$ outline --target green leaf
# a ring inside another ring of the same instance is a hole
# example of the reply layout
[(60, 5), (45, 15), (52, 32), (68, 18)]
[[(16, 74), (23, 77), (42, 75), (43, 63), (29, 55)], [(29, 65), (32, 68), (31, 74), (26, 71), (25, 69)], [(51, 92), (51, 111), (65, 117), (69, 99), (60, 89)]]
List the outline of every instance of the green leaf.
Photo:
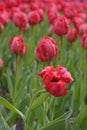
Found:
[(4, 106), (12, 111), (16, 113), (22, 117), (23, 120), (25, 117), (22, 112), (21, 112), (8, 101), (4, 98), (0, 96), (0, 104)]
[(15, 130), (16, 128), (15, 124), (13, 127), (11, 127), (9, 126), (6, 121), (2, 115), (2, 112), (0, 110), (0, 130)]
[[(22, 112), (25, 112), (25, 108), (26, 110), (25, 106), (27, 106), (29, 101), (29, 95), (26, 95), (23, 100), (19, 103), (18, 103), (16, 107)], [(6, 121), (11, 122), (15, 121), (18, 116), (18, 115), (12, 112), (9, 112), (8, 116), (6, 117)]]
[(67, 119), (71, 116), (72, 112), (70, 111), (67, 112), (63, 114), (63, 115), (58, 118), (54, 120), (49, 122), (46, 126), (43, 127), (39, 130), (44, 130), (48, 129), (57, 124), (60, 122), (61, 122)]
[(30, 111), (31, 111), (37, 108), (48, 98), (49, 94), (48, 93), (45, 93), (41, 94), (37, 99), (36, 97), (36, 101), (35, 99), (31, 107)]
[[(85, 128), (84, 126), (85, 125), (85, 122), (87, 124), (87, 106), (85, 105), (83, 106), (83, 108), (81, 109), (81, 112), (79, 114), (76, 120), (76, 124), (78, 124), (80, 127), (84, 127)], [(87, 128), (87, 127), (86, 128)]]
[(2, 106), (0, 106), (0, 112), (2, 113), (3, 117), (6, 117), (7, 115), (5, 108)]
[(0, 122), (1, 123), (0, 128), (0, 130), (16, 130), (16, 126), (14, 124), (14, 126), (10, 128), (10, 126), (8, 126), (8, 125), (4, 118), (2, 116)]
[(9, 70), (7, 70), (7, 74), (4, 74), (5, 78), (6, 77), (8, 85), (8, 87), (11, 98), (13, 98), (13, 86), (11, 78), (9, 72)]

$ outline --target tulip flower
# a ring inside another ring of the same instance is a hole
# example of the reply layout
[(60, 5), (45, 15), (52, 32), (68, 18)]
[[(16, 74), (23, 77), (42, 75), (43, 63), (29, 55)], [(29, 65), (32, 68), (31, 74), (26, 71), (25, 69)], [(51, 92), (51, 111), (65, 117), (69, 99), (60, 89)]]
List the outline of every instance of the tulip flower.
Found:
[(36, 49), (36, 56), (40, 61), (45, 62), (50, 62), (52, 60), (56, 59), (58, 51), (57, 44), (52, 38), (48, 37), (44, 37), (43, 40), (42, 38), (37, 48)]
[(66, 17), (62, 16), (58, 16), (53, 23), (53, 29), (56, 34), (60, 36), (67, 34), (68, 30), (68, 25), (69, 27), (68, 23), (68, 19), (67, 21)]
[(24, 30), (28, 30), (28, 26), (29, 27), (27, 18), (26, 14), (20, 11), (15, 13), (14, 12), (13, 21), (15, 25), (23, 30), (24, 28)]
[(49, 66), (42, 70), (39, 74), (39, 75), (42, 79), (45, 85), (46, 90), (51, 94), (56, 97), (59, 97), (67, 95), (68, 90), (66, 85), (72, 83), (74, 80), (70, 73), (66, 68), (59, 65), (58, 66), (55, 70), (53, 66)]
[(72, 43), (73, 42), (78, 38), (78, 33), (76, 29), (77, 28), (69, 28), (67, 35), (67, 37), (68, 41)]
[(73, 19), (74, 18), (76, 14), (76, 10), (72, 7), (67, 7), (64, 9), (64, 13), (67, 18)]
[(41, 19), (40, 20), (40, 15), (36, 9), (35, 11), (33, 11), (29, 12), (28, 17), (28, 22), (30, 25), (34, 25), (39, 23)]
[(22, 36), (15, 36), (17, 37), (13, 37), (10, 42), (10, 50), (14, 53), (18, 55), (23, 56), (27, 53), (27, 47), (24, 40)]
[(81, 36), (86, 33), (87, 33), (87, 24), (81, 24), (78, 28), (79, 35)]

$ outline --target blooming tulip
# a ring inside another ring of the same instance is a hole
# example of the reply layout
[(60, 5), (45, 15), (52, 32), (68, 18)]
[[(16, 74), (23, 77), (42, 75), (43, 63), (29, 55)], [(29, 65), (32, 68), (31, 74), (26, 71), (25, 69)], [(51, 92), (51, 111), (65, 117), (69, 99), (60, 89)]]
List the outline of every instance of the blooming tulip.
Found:
[(39, 73), (39, 75), (42, 79), (45, 85), (46, 90), (54, 96), (57, 97), (59, 97), (67, 95), (67, 93), (68, 89), (67, 89), (66, 85), (73, 82), (74, 80), (71, 75), (69, 71), (65, 68), (59, 65), (55, 70), (53, 66), (49, 66), (47, 67)]

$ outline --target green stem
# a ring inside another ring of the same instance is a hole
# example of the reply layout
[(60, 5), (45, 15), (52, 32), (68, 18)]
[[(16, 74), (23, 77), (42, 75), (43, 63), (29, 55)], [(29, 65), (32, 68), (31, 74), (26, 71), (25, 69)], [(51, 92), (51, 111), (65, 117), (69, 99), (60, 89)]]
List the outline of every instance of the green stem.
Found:
[(84, 83), (81, 90), (81, 99), (80, 103), (81, 107), (85, 105), (85, 96), (87, 92), (86, 87), (87, 81), (86, 77), (87, 79), (86, 73), (87, 75), (87, 50), (86, 52), (85, 61), (85, 65), (84, 78)]
[(83, 51), (82, 53), (83, 48), (81, 46), (80, 48), (80, 70), (82, 70), (82, 61), (83, 61), (82, 57)]
[(71, 63), (70, 66), (72, 69), (74, 73), (74, 60), (73, 62), (74, 54), (74, 46), (73, 45), (75, 44), (71, 43), (69, 44), (71, 44), (70, 47), (70, 55), (69, 53), (71, 62), (69, 63)]
[(60, 36), (60, 55), (59, 60), (60, 58), (60, 63), (62, 63), (62, 52), (63, 43), (62, 39), (63, 41), (62, 36)]
[(24, 129), (25, 130), (30, 130), (32, 129), (28, 126), (27, 125), (26, 123)]
[(86, 77), (87, 73), (87, 52), (86, 50), (86, 54), (85, 61), (86, 59), (85, 63), (85, 67), (84, 78), (84, 93), (83, 93), (85, 97), (86, 92), (86, 88), (87, 78), (86, 80), (87, 76)]
[(25, 126), (24, 130), (30, 130), (26, 128), (28, 128), (29, 121), (30, 119), (30, 117), (32, 113), (31, 108), (32, 110), (32, 105), (35, 99), (39, 94), (44, 93), (47, 91), (44, 89), (42, 90), (41, 90), (35, 93), (31, 99), (28, 110), (27, 111), (25, 121)]
[(15, 79), (14, 92), (14, 101), (13, 101), (15, 104), (15, 98), (17, 93), (19, 80), (20, 80), (20, 74), (21, 76), (20, 72), (21, 68), (20, 70), (21, 66), (21, 57), (18, 55), (16, 55), (16, 68), (15, 75)]

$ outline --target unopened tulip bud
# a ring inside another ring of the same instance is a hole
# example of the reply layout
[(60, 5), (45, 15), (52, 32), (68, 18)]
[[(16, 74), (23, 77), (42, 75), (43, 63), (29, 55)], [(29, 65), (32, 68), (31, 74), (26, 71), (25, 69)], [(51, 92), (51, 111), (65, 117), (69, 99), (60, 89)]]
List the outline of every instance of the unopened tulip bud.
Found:
[(27, 47), (24, 40), (22, 36), (17, 36), (13, 38), (12, 38), (10, 42), (10, 49), (12, 52), (21, 56), (24, 56), (25, 55), (27, 51)]
[(56, 59), (58, 51), (57, 44), (53, 39), (49, 37), (46, 37), (42, 39), (39, 44), (37, 48), (36, 49), (36, 55), (39, 60), (43, 62), (48, 62), (52, 60)]

